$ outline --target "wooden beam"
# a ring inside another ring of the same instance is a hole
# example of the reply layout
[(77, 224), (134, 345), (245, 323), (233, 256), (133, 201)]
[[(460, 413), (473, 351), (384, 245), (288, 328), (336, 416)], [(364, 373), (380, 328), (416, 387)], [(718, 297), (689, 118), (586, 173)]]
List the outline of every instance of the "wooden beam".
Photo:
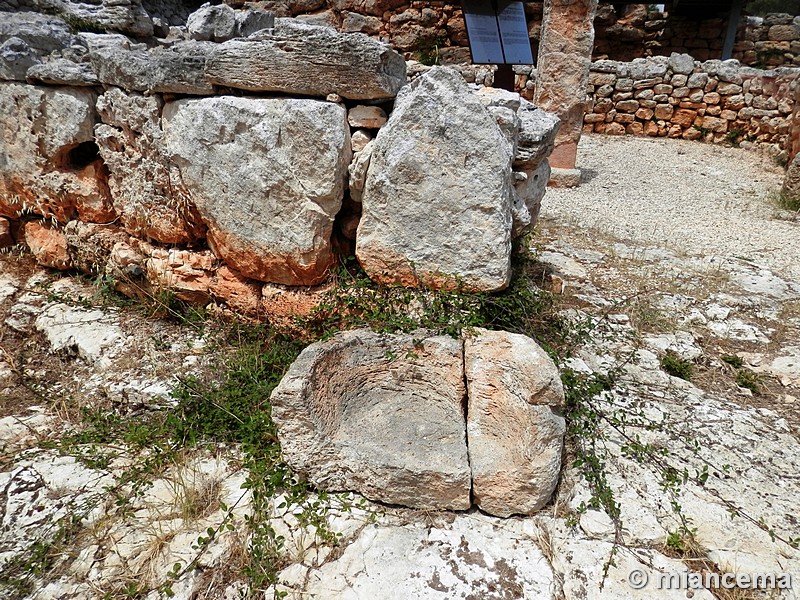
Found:
[(732, 58), (733, 47), (735, 43), (735, 38), (743, 4), (743, 0), (733, 0), (729, 16), (727, 31), (722, 53), (721, 60), (726, 60)]

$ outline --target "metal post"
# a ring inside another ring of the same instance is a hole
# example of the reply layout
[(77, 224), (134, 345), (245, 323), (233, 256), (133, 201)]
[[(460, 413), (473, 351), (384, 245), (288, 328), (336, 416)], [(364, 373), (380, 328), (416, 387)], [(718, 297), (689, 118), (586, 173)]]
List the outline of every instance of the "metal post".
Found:
[(494, 74), (494, 87), (504, 89), (513, 92), (515, 91), (514, 87), (516, 77), (511, 64), (499, 64)]
[(724, 60), (730, 59), (732, 56), (736, 33), (739, 22), (743, 4), (743, 0), (733, 0), (728, 21), (728, 26), (725, 40), (721, 58)]

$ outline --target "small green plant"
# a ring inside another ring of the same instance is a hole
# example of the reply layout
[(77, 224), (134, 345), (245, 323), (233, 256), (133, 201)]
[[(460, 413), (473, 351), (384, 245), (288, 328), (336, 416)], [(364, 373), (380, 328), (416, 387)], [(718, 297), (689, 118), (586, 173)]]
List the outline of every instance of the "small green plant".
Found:
[(697, 540), (696, 535), (696, 528), (689, 527), (688, 523), (684, 523), (675, 530), (668, 532), (664, 545), (665, 552), (669, 555), (674, 556), (688, 562), (692, 562), (698, 560), (705, 562), (706, 555), (706, 551)]
[(693, 125), (693, 129), (697, 130), (701, 135), (704, 139), (707, 135), (711, 133), (711, 129), (709, 128), (704, 127), (700, 125)]
[(686, 545), (684, 541), (683, 537), (678, 531), (674, 531), (669, 533), (665, 541), (666, 547), (672, 551), (681, 555), (682, 555), (685, 549)]
[(439, 57), (440, 48), (445, 44), (446, 38), (441, 36), (437, 38), (422, 40), (416, 45), (412, 55), (415, 60), (423, 65), (432, 66), (440, 64), (440, 55)]
[(694, 370), (694, 366), (692, 362), (682, 358), (672, 351), (667, 351), (660, 359), (660, 365), (663, 370), (671, 376), (690, 381), (693, 375)]
[(99, 21), (95, 19), (87, 17), (82, 17), (65, 11), (61, 6), (54, 2), (48, 0), (38, 8), (43, 13), (59, 17), (67, 24), (73, 34), (82, 32), (101, 33), (106, 33), (106, 27)]
[(760, 394), (760, 385), (761, 379), (760, 375), (747, 369), (742, 368), (737, 371), (735, 379), (736, 385), (749, 390), (754, 394)]
[(352, 257), (343, 263), (336, 275), (336, 285), (309, 316), (298, 320), (298, 326), (311, 340), (324, 339), (341, 330), (367, 327), (379, 332), (410, 332), (418, 328), (457, 337), (464, 331), (476, 327), (505, 330), (529, 335), (551, 350), (568, 342), (570, 331), (553, 310), (553, 298), (551, 294), (533, 285), (527, 275), (527, 271), (533, 264), (526, 250), (519, 250), (515, 262), (515, 273), (507, 289), (494, 294), (471, 292), (455, 280), (451, 290), (433, 290), (423, 285), (416, 289), (397, 286), (383, 286), (371, 281)]
[(775, 206), (783, 210), (794, 212), (800, 212), (800, 196), (796, 197), (789, 194), (781, 190), (774, 190), (768, 196), (768, 201)]
[(740, 369), (743, 365), (743, 359), (736, 355), (722, 355), (720, 358), (721, 361), (727, 364), (736, 369)]
[(734, 128), (727, 132), (724, 139), (728, 143), (732, 145), (736, 145), (739, 141), (745, 134), (745, 130), (738, 128)]

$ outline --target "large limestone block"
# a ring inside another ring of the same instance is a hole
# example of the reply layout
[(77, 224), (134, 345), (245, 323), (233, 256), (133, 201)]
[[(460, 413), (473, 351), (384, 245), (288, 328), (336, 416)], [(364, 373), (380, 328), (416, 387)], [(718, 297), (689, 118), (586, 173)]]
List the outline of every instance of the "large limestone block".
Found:
[(38, 9), (60, 15), (80, 29), (95, 30), (99, 29), (127, 34), (138, 37), (148, 37), (153, 35), (153, 24), (148, 14), (141, 5), (141, 0), (32, 0), (33, 5)]
[(95, 86), (100, 83), (90, 64), (84, 63), (77, 63), (67, 59), (56, 59), (32, 66), (26, 71), (26, 78), (30, 81), (39, 81), (46, 84), (53, 85), (82, 86)]
[(3, 12), (0, 21), (0, 44), (13, 37), (21, 39), (30, 47), (38, 50), (43, 54), (48, 54), (53, 51), (66, 48), (73, 44), (75, 39), (68, 25), (58, 17), (31, 12)]
[(109, 183), (115, 207), (125, 228), (132, 234), (168, 244), (186, 243), (203, 236), (201, 221), (190, 201), (188, 193), (180, 184), (179, 173), (172, 177), (170, 171), (176, 169), (168, 160), (163, 150), (163, 134), (161, 127), (162, 102), (157, 97), (126, 93), (116, 88), (108, 91), (97, 100), (97, 107), (103, 123), (96, 126), (95, 135), (99, 150), (109, 170)]
[(365, 330), (340, 333), (329, 341), (312, 344), (302, 352), (271, 396), (273, 411), (284, 458), (290, 466), (309, 478), (314, 485), (325, 490), (355, 490), (374, 500), (418, 508), (441, 509), (467, 509), (470, 505), (470, 474), (465, 436), (463, 404), (465, 394), (461, 341), (446, 336), (428, 337), (422, 332), (399, 335), (379, 334)]
[(258, 32), (246, 39), (232, 40), (219, 45), (210, 55), (206, 67), (206, 74), (210, 82), (229, 87), (255, 91), (266, 91), (324, 97), (334, 93), (350, 99), (380, 99), (393, 97), (406, 82), (405, 60), (388, 45), (361, 34), (339, 33), (330, 28), (305, 24), (291, 19), (276, 19), (274, 28)]
[(246, 277), (289, 285), (313, 285), (321, 281), (334, 260), (331, 245), (333, 221), (341, 206), (351, 152), (345, 108), (338, 104), (308, 99), (264, 99), (218, 97), (203, 99), (187, 99), (167, 104), (164, 111), (163, 126), (171, 163), (175, 166), (208, 228), (209, 240), (217, 254)]
[(565, 422), (558, 412), (564, 401), (564, 393), (558, 370), (546, 353), (531, 338), (506, 332), (476, 329), (476, 336), (465, 339), (464, 356), (468, 394), (467, 429), (470, 462), (472, 470), (474, 500), (481, 509), (496, 516), (506, 517), (512, 514), (530, 514), (545, 505), (555, 489), (560, 472)]
[(539, 167), (544, 160), (552, 152), (554, 143), (560, 127), (560, 120), (555, 114), (544, 111), (528, 101), (522, 99), (517, 114), (520, 120), (519, 137), (517, 143), (517, 151), (514, 162), (514, 167), (523, 170), (534, 170)]
[(224, 4), (219, 5), (204, 5), (189, 16), (186, 25), (189, 36), (195, 40), (221, 42), (233, 38), (236, 34), (236, 14), (233, 8)]
[(0, 215), (16, 217), (22, 212), (31, 212), (66, 223), (77, 214), (86, 221), (106, 222), (115, 219), (111, 205), (104, 166), (97, 156), (92, 133), (97, 117), (95, 106), (96, 95), (92, 90), (33, 86), (20, 83), (0, 83)]
[(568, 172), (575, 171), (578, 144), (581, 134), (587, 100), (586, 91), (588, 83), (594, 37), (593, 22), (597, 7), (597, 0), (560, 0), (560, 2), (545, 2), (537, 64), (537, 76), (533, 102), (542, 109), (557, 114), (561, 122), (550, 163), (554, 169), (567, 171), (562, 174), (572, 178), (577, 174)]
[(178, 43), (169, 48), (157, 48), (150, 50), (131, 50), (110, 44), (97, 47), (90, 51), (91, 64), (100, 81), (108, 85), (117, 86), (129, 91), (172, 93), (203, 95), (213, 93), (213, 86), (205, 79), (205, 71), (207, 56), (215, 45), (211, 42), (186, 41)]
[(470, 289), (489, 291), (503, 289), (509, 283), (512, 218), (512, 149), (490, 113), (455, 70), (444, 67), (435, 67), (401, 91), (396, 100), (394, 111), (375, 139), (362, 199), (363, 211), (357, 234), (356, 253), (361, 264), (375, 281), (414, 286), (421, 282), (436, 287), (454, 287), (461, 284)]
[(12, 37), (0, 44), (0, 80), (10, 80), (25, 81), (26, 76), (28, 69), (40, 63), (41, 61), (36, 51), (25, 42), (19, 38)]

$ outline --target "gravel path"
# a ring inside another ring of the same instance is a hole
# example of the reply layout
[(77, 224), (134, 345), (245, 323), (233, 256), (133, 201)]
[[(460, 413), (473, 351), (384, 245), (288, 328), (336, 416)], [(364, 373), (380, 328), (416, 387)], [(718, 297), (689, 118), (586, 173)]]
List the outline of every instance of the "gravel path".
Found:
[(576, 189), (549, 189), (543, 201), (542, 218), (547, 221), (602, 231), (618, 238), (648, 245), (662, 246), (692, 256), (743, 257), (764, 265), (793, 279), (800, 280), (800, 222), (776, 219), (776, 210), (767, 200), (768, 193), (780, 188), (784, 171), (754, 152), (682, 140), (584, 135), (580, 144), (578, 163), (583, 172), (584, 183)]

